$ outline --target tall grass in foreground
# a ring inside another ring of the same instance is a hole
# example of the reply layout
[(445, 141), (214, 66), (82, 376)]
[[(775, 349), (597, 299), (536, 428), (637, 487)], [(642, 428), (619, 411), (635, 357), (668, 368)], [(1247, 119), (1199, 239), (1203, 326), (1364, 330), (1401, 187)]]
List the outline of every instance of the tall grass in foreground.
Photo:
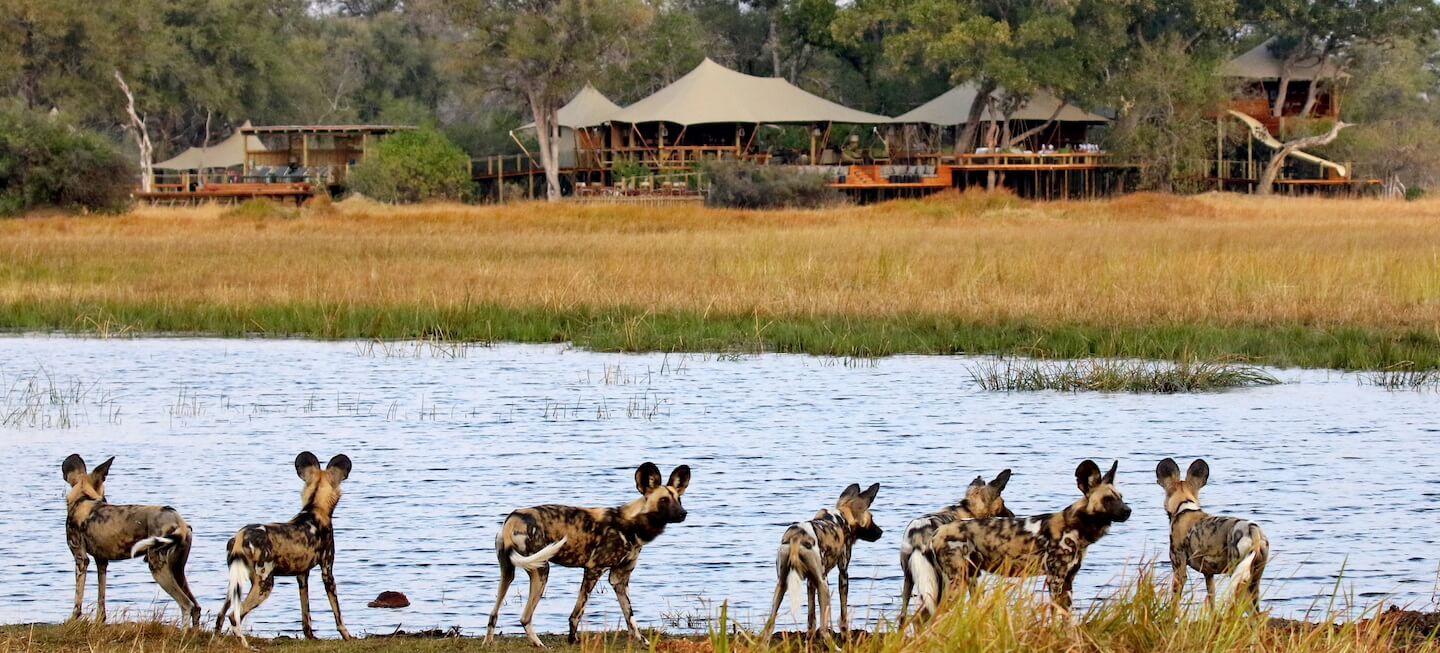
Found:
[[(1031, 583), (986, 582), (984, 591), (946, 605), (935, 619), (905, 632), (884, 623), (875, 633), (836, 638), (845, 650), (855, 653), (939, 653), (1001, 651), (1056, 653), (1239, 653), (1246, 650), (1282, 653), (1438, 653), (1433, 615), (1398, 612), (1379, 613), (1379, 605), (1350, 620), (1339, 614), (1319, 615), (1312, 621), (1273, 619), (1264, 613), (1252, 616), (1227, 606), (1213, 611), (1195, 606), (1178, 607), (1172, 600), (1167, 583), (1158, 582), (1147, 565), (1135, 580), (1070, 618), (1051, 611), (1045, 594), (1031, 590)], [(209, 631), (189, 631), (154, 622), (122, 623), (102, 627), (83, 622), (64, 625), (0, 626), (0, 653), (49, 653), (63, 651), (243, 651), (235, 637), (212, 638)], [(761, 641), (730, 623), (724, 603), (706, 635), (671, 637), (652, 632), (648, 648), (617, 633), (590, 633), (577, 645), (565, 644), (562, 637), (544, 637), (552, 648), (570, 653), (789, 653), (802, 650), (827, 650), (818, 642), (808, 642), (799, 634), (778, 635), (772, 641)], [(409, 635), (381, 635), (350, 642), (278, 640), (260, 641), (262, 650), (310, 653), (429, 651), (485, 651), (515, 653), (532, 650), (522, 636), (504, 637), (488, 648), (479, 637), (459, 637), (454, 629)]]
[(1177, 362), (1105, 359), (1091, 359), (1076, 361), (1053, 361), (1026, 359), (999, 358), (970, 366), (971, 376), (982, 389), (1007, 392), (1052, 390), (1067, 392), (1092, 391), (1170, 394), (1208, 391), (1280, 384), (1279, 380), (1260, 368), (1224, 362), (1196, 361), (1184, 358)]
[(231, 219), (223, 208), (147, 209), (119, 218), (71, 217), (0, 221), (0, 329), (126, 334), (163, 332), (361, 339), (416, 339), (440, 329), (454, 339), (575, 343), (603, 350), (788, 351), (856, 357), (906, 353), (1022, 353), (1064, 358), (1103, 357), (1167, 359), (1243, 357), (1258, 364), (1373, 370), (1411, 360), (1417, 369), (1440, 369), (1440, 199), (1406, 203), (1295, 198), (1130, 196), (1107, 201), (1031, 203), (1008, 196), (969, 193), (867, 206), (805, 211), (751, 212), (701, 208), (521, 204), (501, 207), (337, 205), (301, 211), (298, 218)]

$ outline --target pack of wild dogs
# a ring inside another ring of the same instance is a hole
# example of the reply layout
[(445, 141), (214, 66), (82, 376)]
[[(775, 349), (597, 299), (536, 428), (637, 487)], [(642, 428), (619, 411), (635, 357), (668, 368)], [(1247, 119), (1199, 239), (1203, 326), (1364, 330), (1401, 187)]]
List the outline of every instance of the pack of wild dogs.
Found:
[[(1007, 469), (988, 482), (977, 476), (959, 502), (909, 522), (899, 551), (903, 580), (900, 620), (905, 621), (912, 597), (918, 602), (911, 620), (933, 617), (947, 592), (974, 591), (981, 572), (1012, 577), (1043, 577), (1053, 606), (1068, 613), (1073, 585), (1088, 548), (1103, 538), (1114, 523), (1126, 521), (1132, 513), (1115, 483), (1118, 461), (1106, 472), (1087, 459), (1074, 470), (1080, 497), (1058, 512), (1016, 518), (1002, 496), (1012, 473)], [(689, 467), (681, 464), (665, 479), (655, 463), (639, 465), (633, 478), (640, 496), (617, 507), (587, 508), (548, 504), (513, 511), (503, 522), (494, 542), (501, 575), (495, 605), (489, 616), (486, 641), (493, 640), (501, 606), (518, 569), (529, 577), (530, 588), (520, 621), (530, 643), (544, 647), (530, 625), (553, 564), (584, 570), (578, 600), (569, 618), (569, 639), (575, 642), (589, 595), (606, 572), (631, 636), (643, 640), (627, 589), (642, 548), (687, 516), (682, 500), (692, 478)], [(316, 455), (306, 451), (295, 458), (295, 471), (303, 483), (300, 512), (287, 521), (243, 526), (226, 544), (229, 586), (215, 626), (218, 633), (228, 623), (243, 642), (245, 617), (270, 597), (276, 577), (294, 577), (298, 584), (303, 635), (314, 639), (309, 607), (309, 575), (318, 566), (340, 637), (352, 639), (342, 619), (334, 574), (335, 542), (332, 518), (353, 465), (346, 455), (337, 455), (322, 467)], [(98, 578), (97, 622), (105, 621), (106, 568), (111, 561), (143, 557), (160, 587), (176, 601), (191, 627), (198, 627), (202, 609), (187, 584), (185, 570), (192, 543), (192, 529), (173, 507), (108, 504), (103, 487), (114, 458), (89, 471), (80, 455), (70, 455), (61, 466), (68, 485), (66, 536), (75, 564), (75, 601), (71, 619), (81, 617), (88, 562), (94, 559)], [(870, 512), (881, 486), (877, 482), (864, 489), (853, 483), (843, 490), (835, 505), (784, 529), (775, 558), (777, 582), (763, 637), (770, 636), (787, 593), (797, 617), (805, 592), (809, 632), (830, 637), (831, 602), (827, 576), (838, 569), (839, 628), (848, 633), (849, 564), (857, 541), (876, 542), (883, 534)], [(1227, 588), (1251, 610), (1258, 610), (1260, 581), (1269, 555), (1268, 541), (1256, 522), (1206, 513), (1199, 504), (1199, 491), (1206, 485), (1210, 471), (1204, 460), (1194, 460), (1183, 479), (1176, 461), (1166, 458), (1155, 468), (1170, 524), (1170, 556), (1175, 594), (1181, 593), (1190, 568), (1202, 573), (1207, 583), (1207, 603), (1216, 600), (1215, 575), (1232, 575)]]

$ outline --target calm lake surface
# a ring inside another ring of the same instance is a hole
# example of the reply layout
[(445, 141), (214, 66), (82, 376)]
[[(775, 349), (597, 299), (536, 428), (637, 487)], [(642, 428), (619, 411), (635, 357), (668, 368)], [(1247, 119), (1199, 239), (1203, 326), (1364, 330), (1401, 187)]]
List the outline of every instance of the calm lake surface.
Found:
[[(1269, 607), (1292, 617), (1326, 605), (1336, 586), (1359, 602), (1389, 601), (1429, 608), (1440, 563), (1440, 398), (1433, 393), (1389, 392), (1361, 384), (1361, 376), (1319, 371), (1276, 370), (1282, 386), (1187, 396), (983, 392), (968, 371), (980, 358), (905, 357), (860, 361), (792, 355), (739, 356), (599, 354), (555, 346), (507, 345), (444, 351), (417, 344), (199, 339), (95, 339), (0, 337), (0, 451), (5, 471), (0, 477), (1, 622), (62, 621), (71, 611), (74, 567), (65, 545), (63, 457), (80, 452), (91, 466), (116, 455), (106, 489), (110, 502), (174, 505), (196, 530), (189, 578), (209, 617), (224, 597), (224, 541), (246, 523), (288, 520), (298, 509), (300, 484), (291, 465), (298, 451), (350, 455), (355, 466), (336, 514), (338, 586), (347, 623), (356, 634), (455, 626), (482, 633), (498, 581), (493, 535), (509, 510), (536, 504), (618, 505), (636, 496), (632, 471), (642, 461), (694, 468), (685, 504), (690, 516), (645, 549), (631, 585), (637, 618), (646, 626), (700, 629), (725, 599), (742, 622), (761, 623), (774, 583), (773, 554), (785, 525), (830, 505), (849, 482), (883, 484), (873, 510), (886, 536), (856, 548), (851, 593), (859, 626), (898, 609), (898, 543), (907, 520), (957, 499), (973, 476), (1015, 470), (1005, 497), (1018, 515), (1060, 510), (1078, 496), (1072, 473), (1080, 459), (1120, 460), (1119, 486), (1136, 514), (1093, 548), (1076, 584), (1077, 601), (1106, 594), (1129, 564), (1165, 556), (1168, 526), (1153, 472), (1158, 459), (1207, 457), (1213, 471), (1202, 501), (1209, 510), (1253, 517), (1267, 529), (1274, 553), (1264, 590)], [(176, 611), (140, 561), (121, 561), (110, 567), (109, 609), (137, 616)], [(536, 619), (540, 631), (564, 632), (580, 578), (579, 570), (556, 568)], [(283, 579), (249, 624), (256, 633), (299, 633), (295, 582)], [(602, 582), (587, 611), (587, 629), (616, 628), (621, 619), (608, 585)], [(521, 574), (501, 613), (504, 632), (515, 634), (528, 583)], [(405, 591), (413, 605), (403, 610), (371, 610), (364, 605), (383, 590)], [(337, 636), (315, 575), (316, 630), (324, 637)], [(92, 564), (86, 603), (96, 597)]]

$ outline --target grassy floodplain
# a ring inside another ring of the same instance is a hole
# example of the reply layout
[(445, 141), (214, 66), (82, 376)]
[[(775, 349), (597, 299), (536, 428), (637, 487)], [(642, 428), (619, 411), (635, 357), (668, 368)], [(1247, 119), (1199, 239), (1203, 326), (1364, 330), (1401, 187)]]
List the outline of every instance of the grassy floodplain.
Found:
[(1105, 201), (1033, 203), (1002, 195), (971, 194), (817, 211), (749, 212), (700, 208), (523, 204), (497, 207), (438, 206), (399, 207), (325, 202), (288, 219), (220, 208), (142, 209), (121, 217), (39, 217), (0, 221), (0, 329), (88, 332), (109, 335), (152, 333), (563, 342), (601, 350), (767, 350), (850, 356), (908, 353), (1013, 353), (1051, 357), (1113, 356), (1177, 360), (1237, 359), (1260, 364), (1355, 369), (1440, 369), (1440, 201), (1401, 202), (1208, 195), (1193, 197), (1134, 195)]

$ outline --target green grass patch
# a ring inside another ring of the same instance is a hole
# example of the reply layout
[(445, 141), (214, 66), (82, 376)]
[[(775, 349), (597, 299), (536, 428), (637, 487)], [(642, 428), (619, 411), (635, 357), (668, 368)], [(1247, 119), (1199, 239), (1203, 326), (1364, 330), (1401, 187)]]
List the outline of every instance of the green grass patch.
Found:
[(1210, 391), (1280, 384), (1278, 379), (1261, 369), (1250, 365), (1183, 359), (1177, 362), (1124, 359), (1087, 359), (1078, 361), (1018, 360), (1003, 358), (974, 365), (970, 369), (973, 378), (982, 389), (1007, 392), (1052, 390), (1066, 392), (1096, 391), (1167, 394)]
[(880, 317), (715, 315), (681, 311), (660, 313), (628, 308), (520, 309), (486, 305), (439, 307), (418, 305), (380, 306), (316, 303), (274, 304), (242, 307), (192, 303), (22, 301), (0, 304), (0, 329), (15, 331), (58, 331), (105, 336), (156, 334), (293, 337), (325, 339), (426, 339), (441, 334), (448, 341), (546, 343), (568, 342), (597, 351), (781, 352), (846, 357), (871, 357), (901, 354), (990, 354), (1062, 359), (1232, 360), (1254, 365), (1380, 371), (1404, 363), (1409, 371), (1440, 370), (1440, 336), (1429, 332), (1377, 331), (1357, 328), (1209, 326), (1205, 325), (1121, 326), (970, 323), (941, 316)]

